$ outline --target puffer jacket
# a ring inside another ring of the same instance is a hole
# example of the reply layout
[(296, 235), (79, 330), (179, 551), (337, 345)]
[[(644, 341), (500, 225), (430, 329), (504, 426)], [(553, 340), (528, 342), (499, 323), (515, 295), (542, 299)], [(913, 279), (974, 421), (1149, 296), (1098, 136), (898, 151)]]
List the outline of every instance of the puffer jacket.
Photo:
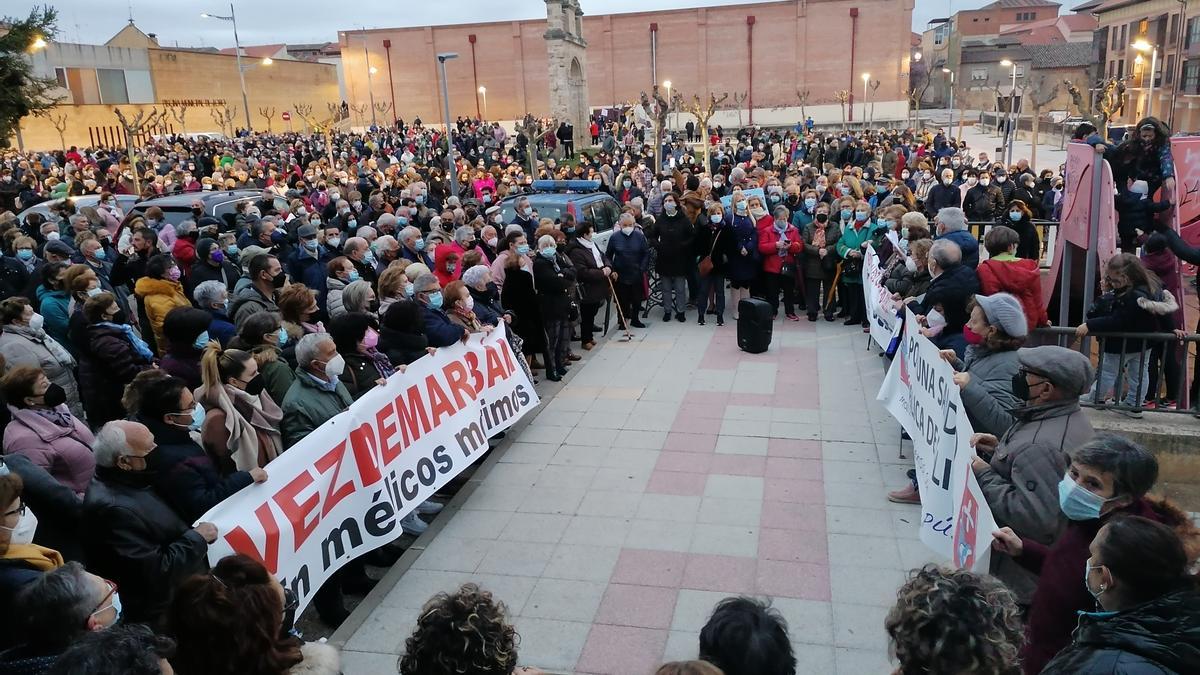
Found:
[(160, 496), (187, 522), (193, 522), (218, 503), (252, 483), (249, 473), (238, 471), (222, 476), (209, 456), (200, 445), (193, 440), (187, 429), (166, 424), (158, 420), (138, 419), (151, 431), (157, 444), (152, 465), (157, 474), (153, 483)]
[(664, 211), (647, 233), (648, 242), (656, 250), (655, 269), (661, 277), (672, 277), (685, 276), (689, 265), (692, 260), (692, 244), (695, 234), (693, 224), (678, 207), (674, 215), (667, 215)]
[(641, 284), (642, 276), (649, 270), (650, 250), (650, 245), (641, 230), (635, 228), (631, 234), (627, 235), (619, 230), (615, 232), (610, 236), (605, 254), (613, 261), (613, 269), (618, 273), (618, 282), (626, 284)]
[[(1060, 506), (1057, 486), (1067, 470), (1066, 449), (1078, 447), (1093, 437), (1094, 430), (1076, 398), (1013, 409), (1014, 423), (1003, 436), (986, 469), (975, 471), (977, 480), (998, 525), (1010, 527), (1024, 538), (1048, 545), (1056, 539), (1066, 522)], [(1037, 577), (1018, 565), (1008, 556), (993, 552), (989, 571), (1007, 584), (1023, 604), (1029, 603), (1037, 583)]]
[[(793, 266), (793, 272), (799, 256), (804, 247), (799, 231), (796, 227), (784, 221), (784, 230), (781, 234), (774, 226), (773, 222), (765, 228), (759, 228), (758, 233), (759, 237), (758, 246), (762, 259), (763, 271), (769, 274), (780, 274), (785, 263)], [(776, 244), (785, 238), (787, 245), (784, 252), (781, 256)]]
[(162, 330), (166, 315), (174, 308), (191, 306), (179, 282), (166, 279), (157, 279), (150, 277), (142, 277), (135, 283), (135, 293), (141, 300), (144, 306), (147, 318), (150, 322), (160, 357), (165, 353), (167, 342)]
[(969, 384), (959, 392), (974, 432), (993, 434), (1000, 438), (1012, 425), (1014, 420), (1011, 410), (1022, 404), (1012, 393), (1012, 379), (1020, 367), (1016, 350), (994, 351), (981, 345), (968, 347), (963, 360), (956, 360), (951, 364), (956, 371), (969, 373), (970, 377)]
[(273, 294), (269, 297), (264, 295), (252, 284), (239, 287), (231, 300), (229, 313), (239, 330), (249, 317), (259, 312), (272, 312), (278, 314), (279, 310)]
[(1200, 592), (1191, 589), (1174, 592), (1120, 612), (1087, 612), (1079, 614), (1079, 624), (1074, 633), (1072, 644), (1062, 650), (1042, 671), (1042, 675), (1170, 675), (1200, 672)]
[(90, 424), (97, 427), (105, 422), (123, 418), (126, 414), (122, 406), (121, 401), (125, 386), (140, 372), (153, 367), (152, 361), (138, 352), (124, 331), (114, 327), (91, 323), (86, 330), (88, 350), (82, 356), (80, 364), (80, 382), (83, 399)]
[(981, 292), (986, 295), (1002, 292), (1010, 293), (1020, 301), (1029, 331), (1045, 325), (1048, 321), (1046, 306), (1042, 299), (1039, 264), (1037, 260), (1011, 257), (1006, 254), (981, 262), (977, 268), (977, 273)]
[(327, 277), (325, 280), (326, 289), (325, 304), (326, 315), (330, 318), (336, 317), (346, 313), (343, 302), (342, 295), (347, 283), (339, 278), (333, 277)]
[(19, 366), (28, 366), (40, 368), (49, 380), (63, 388), (66, 394), (67, 403), (74, 415), (86, 419), (81, 399), (80, 391), (74, 373), (76, 361), (64, 345), (59, 344), (43, 331), (35, 331), (29, 327), (10, 324), (4, 327), (0, 335), (0, 353), (9, 369)]
[[(70, 415), (65, 426), (58, 424), (34, 410), (8, 405), (12, 420), (4, 429), (3, 442), (4, 454), (21, 454), (50, 473), (59, 482), (69, 487), (77, 494), (82, 495), (91, 479), (96, 464), (92, 449), (95, 439), (88, 427), (80, 418)], [(57, 412), (68, 413), (67, 407), (63, 405), (57, 408)]]

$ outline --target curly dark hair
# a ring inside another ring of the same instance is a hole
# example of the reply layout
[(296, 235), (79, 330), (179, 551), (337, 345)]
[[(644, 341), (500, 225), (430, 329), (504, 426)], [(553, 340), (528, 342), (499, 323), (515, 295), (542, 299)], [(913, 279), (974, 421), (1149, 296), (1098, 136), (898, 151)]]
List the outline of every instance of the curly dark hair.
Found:
[(997, 675), (1016, 675), (1020, 674), (1019, 651), (1022, 642), (1023, 628), (1015, 596), (995, 577), (928, 564), (911, 572), (908, 581), (897, 591), (897, 601), (884, 620), (893, 654), (900, 664), (899, 675), (914, 675), (928, 673), (991, 673)]
[(405, 641), (405, 653), (399, 664), (399, 675), (456, 675), (462, 673), (477, 675), (510, 675), (517, 664), (519, 636), (506, 619), (506, 608), (502, 602), (494, 600), (490, 592), (481, 589), (475, 584), (468, 583), (461, 586), (454, 594), (438, 593), (425, 604), (412, 635)]

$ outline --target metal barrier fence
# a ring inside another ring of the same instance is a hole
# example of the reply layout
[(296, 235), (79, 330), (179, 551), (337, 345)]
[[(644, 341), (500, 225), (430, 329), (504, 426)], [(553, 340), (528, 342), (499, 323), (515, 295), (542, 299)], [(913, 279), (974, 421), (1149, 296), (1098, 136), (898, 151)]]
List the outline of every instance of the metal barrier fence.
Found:
[[(1081, 404), (1090, 407), (1134, 414), (1149, 409), (1165, 412), (1192, 413), (1191, 405), (1195, 398), (1197, 355), (1193, 349), (1200, 341), (1199, 334), (1184, 334), (1182, 338), (1173, 333), (1114, 333), (1091, 333), (1080, 344), (1079, 351), (1089, 358), (1097, 369), (1092, 391), (1081, 399)], [(1075, 327), (1052, 326), (1036, 329), (1032, 335), (1069, 348), (1076, 339)], [(1175, 407), (1161, 407), (1158, 402), (1173, 399)], [(1113, 342), (1119, 342), (1112, 351), (1105, 349)], [(1091, 344), (1091, 337), (1096, 339), (1095, 349)], [(1153, 406), (1146, 406), (1147, 401), (1156, 402)]]
[[(1041, 268), (1048, 269), (1052, 263), (1058, 232), (1059, 222), (1047, 220), (1032, 220), (1033, 224), (1038, 231), (1041, 247), (1041, 253), (1039, 264)], [(980, 242), (980, 261), (984, 260), (988, 257), (982, 243), (985, 234), (998, 224), (1003, 224), (993, 221), (972, 221), (967, 223), (968, 229)]]

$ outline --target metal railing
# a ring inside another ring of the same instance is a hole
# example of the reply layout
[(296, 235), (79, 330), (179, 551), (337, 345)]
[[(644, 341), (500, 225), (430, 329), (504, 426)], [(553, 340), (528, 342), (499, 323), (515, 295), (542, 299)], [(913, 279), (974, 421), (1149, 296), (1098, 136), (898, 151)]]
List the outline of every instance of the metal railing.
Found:
[[(1129, 413), (1139, 413), (1144, 410), (1193, 414), (1192, 404), (1196, 399), (1196, 378), (1197, 356), (1194, 350), (1200, 342), (1200, 334), (1186, 333), (1181, 337), (1173, 333), (1140, 333), (1115, 332), (1090, 334), (1079, 343), (1078, 350), (1090, 359), (1097, 371), (1091, 391), (1079, 400), (1083, 406)], [(1034, 330), (1033, 337), (1041, 336), (1044, 343), (1054, 343), (1070, 348), (1076, 340), (1076, 329), (1072, 327), (1052, 326)], [(1110, 341), (1120, 341), (1120, 348), (1113, 352), (1105, 350)], [(1174, 407), (1161, 407), (1157, 402), (1170, 400), (1173, 392)], [(1145, 405), (1147, 401), (1156, 402), (1152, 408)], [(1142, 349), (1129, 349), (1139, 345)], [(1132, 399), (1132, 406), (1125, 399)], [(1090, 344), (1093, 337), (1096, 345)]]
[[(1032, 223), (1038, 231), (1041, 247), (1041, 253), (1038, 265), (1043, 269), (1048, 269), (1052, 264), (1058, 232), (1059, 222), (1048, 220), (1033, 220)], [(968, 229), (980, 242), (980, 260), (987, 259), (987, 254), (982, 244), (985, 234), (998, 224), (1005, 224), (997, 221), (971, 221), (966, 224)]]

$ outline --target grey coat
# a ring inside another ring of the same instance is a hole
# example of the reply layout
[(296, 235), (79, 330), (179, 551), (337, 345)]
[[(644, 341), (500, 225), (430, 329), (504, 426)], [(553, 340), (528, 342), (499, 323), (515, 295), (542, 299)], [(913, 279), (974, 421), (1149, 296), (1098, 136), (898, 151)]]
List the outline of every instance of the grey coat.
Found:
[(59, 344), (42, 330), (34, 331), (29, 327), (13, 325), (6, 325), (0, 335), (0, 354), (5, 360), (7, 370), (19, 366), (39, 367), (51, 382), (60, 386), (64, 389), (68, 406), (72, 414), (82, 420), (87, 420), (74, 372), (77, 363), (64, 346)]
[(969, 384), (961, 391), (961, 398), (974, 431), (1001, 436), (1012, 426), (1014, 419), (1011, 411), (1023, 403), (1012, 394), (1012, 379), (1020, 367), (1016, 350), (993, 351), (981, 346), (972, 346), (967, 349), (965, 360), (957, 360), (951, 364), (958, 372), (967, 372), (970, 376)]
[[(974, 472), (998, 526), (1011, 528), (1020, 536), (1047, 545), (1052, 544), (1067, 522), (1060, 508), (1057, 486), (1065, 475), (1068, 462), (1066, 453), (1091, 439), (1095, 432), (1076, 398), (1034, 406), (1018, 408), (1013, 411), (1015, 422), (1003, 436), (987, 468)], [(1022, 604), (1030, 603), (1038, 578), (1006, 555), (994, 552), (991, 559), (990, 572), (1006, 583)]]

